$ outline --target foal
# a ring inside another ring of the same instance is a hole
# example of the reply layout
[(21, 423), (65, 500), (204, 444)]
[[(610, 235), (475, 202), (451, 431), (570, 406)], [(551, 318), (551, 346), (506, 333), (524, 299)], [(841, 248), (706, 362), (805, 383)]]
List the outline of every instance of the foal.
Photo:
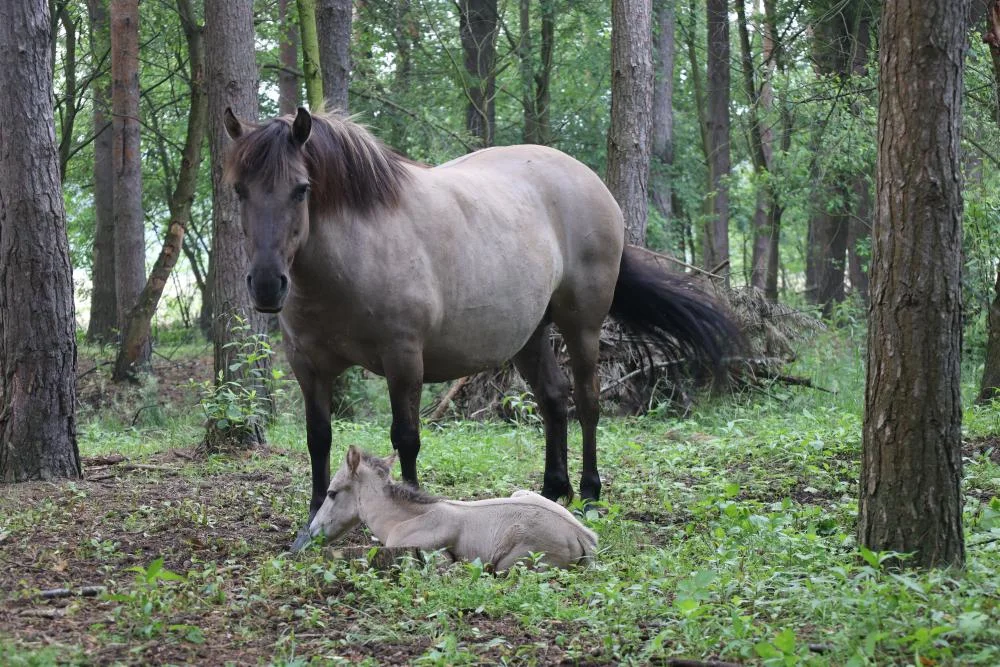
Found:
[(493, 565), (495, 571), (502, 571), (534, 553), (543, 553), (541, 561), (551, 566), (564, 567), (591, 561), (597, 545), (597, 535), (584, 526), (564, 507), (533, 492), (518, 491), (510, 497), (467, 502), (436, 498), (406, 485), (393, 482), (389, 473), (396, 456), (381, 459), (351, 446), (344, 462), (332, 479), (326, 499), (310, 525), (311, 536), (325, 534), (328, 539), (335, 539), (359, 522), (364, 522), (386, 547), (414, 547), (426, 550), (444, 550), (452, 559), (479, 560)]

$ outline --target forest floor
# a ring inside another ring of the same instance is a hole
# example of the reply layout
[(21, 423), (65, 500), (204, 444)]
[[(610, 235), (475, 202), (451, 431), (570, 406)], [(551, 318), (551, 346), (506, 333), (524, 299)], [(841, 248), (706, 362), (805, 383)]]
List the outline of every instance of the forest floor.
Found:
[[(364, 558), (342, 558), (318, 543), (295, 555), (288, 551), (308, 499), (308, 466), (298, 402), (291, 391), (264, 447), (231, 455), (198, 456), (201, 421), (195, 382), (207, 379), (211, 350), (203, 346), (157, 362), (156, 379), (124, 393), (111, 388), (97, 358), (81, 357), (81, 443), (86, 479), (74, 483), (14, 485), (0, 488), (0, 664), (394, 664), (720, 664), (999, 664), (1000, 652), (1000, 407), (968, 408), (965, 419), (965, 524), (968, 562), (964, 571), (890, 571), (854, 541), (863, 374), (857, 344), (841, 332), (814, 341), (793, 371), (836, 393), (778, 386), (726, 399), (706, 399), (686, 420), (655, 413), (640, 419), (604, 419), (599, 437), (604, 509), (585, 518), (601, 539), (598, 563), (584, 570), (548, 571), (519, 567), (498, 577), (477, 566), (405, 560), (389, 569), (370, 566)], [(427, 490), (456, 499), (497, 496), (541, 485), (542, 435), (530, 409), (520, 424), (454, 422), (425, 428), (419, 467)], [(381, 454), (389, 451), (385, 418), (335, 422), (334, 457), (353, 443)], [(373, 544), (360, 528), (335, 546)], [(579, 473), (578, 432), (571, 433), (571, 474)]]

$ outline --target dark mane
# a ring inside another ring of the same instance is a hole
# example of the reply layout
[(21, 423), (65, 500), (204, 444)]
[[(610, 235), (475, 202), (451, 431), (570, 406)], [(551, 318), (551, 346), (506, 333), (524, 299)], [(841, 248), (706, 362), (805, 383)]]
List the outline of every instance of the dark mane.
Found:
[(391, 482), (387, 488), (388, 495), (394, 500), (405, 501), (420, 504), (431, 504), (442, 500), (438, 497), (404, 483)]
[(361, 454), (363, 462), (368, 466), (376, 470), (378, 474), (388, 480), (387, 492), (392, 499), (422, 504), (428, 504), (436, 502), (441, 499), (405, 483), (398, 483), (389, 479), (391, 471), (385, 459), (376, 456), (362, 450)]
[[(346, 207), (361, 211), (367, 211), (379, 205), (396, 206), (409, 175), (404, 166), (409, 160), (389, 149), (359, 124), (333, 113), (314, 113), (309, 140), (301, 147), (302, 161), (297, 160), (299, 149), (292, 139), (293, 115), (274, 118), (244, 133), (232, 145), (226, 158), (225, 178), (233, 183), (248, 175), (255, 180), (272, 183), (308, 176), (311, 188), (310, 202), (316, 212), (334, 211)], [(303, 162), (307, 173), (299, 173)]]

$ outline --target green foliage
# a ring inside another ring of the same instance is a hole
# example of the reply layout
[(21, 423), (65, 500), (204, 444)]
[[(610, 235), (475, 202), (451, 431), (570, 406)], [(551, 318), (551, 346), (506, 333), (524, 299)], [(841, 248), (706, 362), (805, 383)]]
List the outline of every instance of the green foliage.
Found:
[(274, 401), (283, 391), (284, 372), (279, 367), (271, 367), (269, 373), (261, 362), (273, 358), (274, 352), (267, 334), (254, 332), (247, 320), (236, 315), (230, 325), (235, 340), (223, 346), (232, 352), (229, 369), (220, 370), (215, 381), (206, 380), (197, 384), (201, 394), (200, 406), (207, 421), (220, 431), (231, 431), (250, 433), (269, 422), (273, 414)]

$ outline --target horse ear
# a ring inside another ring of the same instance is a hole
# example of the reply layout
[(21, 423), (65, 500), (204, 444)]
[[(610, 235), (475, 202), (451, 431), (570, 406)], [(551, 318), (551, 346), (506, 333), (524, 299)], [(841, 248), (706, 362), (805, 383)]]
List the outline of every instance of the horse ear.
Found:
[(393, 470), (395, 463), (397, 459), (397, 455), (394, 451), (394, 453), (390, 455), (383, 460), (389, 470), (391, 476), (391, 471)]
[(354, 445), (350, 445), (348, 450), (346, 459), (349, 471), (352, 475), (356, 474), (358, 466), (360, 465), (361, 459), (361, 452)]
[(292, 126), (292, 136), (294, 141), (299, 145), (304, 145), (309, 138), (311, 132), (312, 118), (308, 110), (304, 107), (298, 107), (297, 113)]
[(242, 136), (244, 129), (242, 122), (237, 118), (230, 107), (226, 107), (224, 114), (224, 124), (227, 132), (230, 137), (235, 140)]

